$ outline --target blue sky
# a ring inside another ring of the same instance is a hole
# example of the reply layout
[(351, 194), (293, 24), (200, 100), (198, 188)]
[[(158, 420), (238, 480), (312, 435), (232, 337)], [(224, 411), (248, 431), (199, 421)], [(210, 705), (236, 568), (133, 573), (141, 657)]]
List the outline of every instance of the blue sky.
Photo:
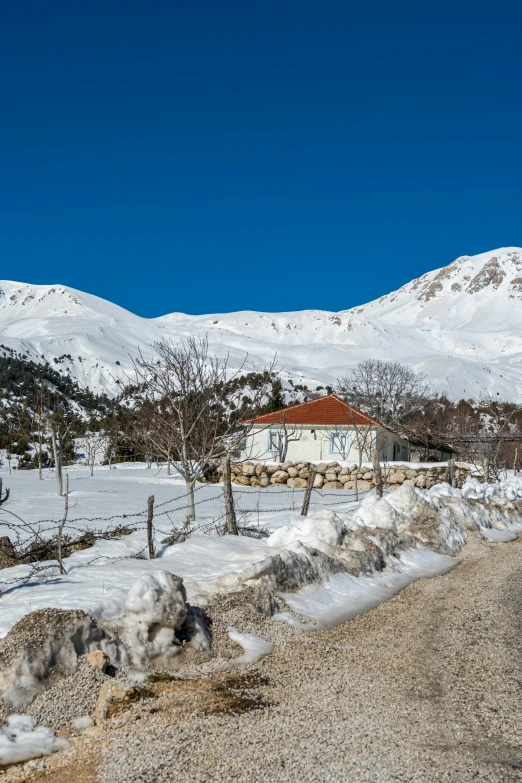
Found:
[(498, 2), (419, 3), (243, 0), (146, 2), (106, 0), (3, 3), (0, 29), (1, 107), (0, 138), (0, 278), (39, 283), (62, 283), (105, 297), (146, 317), (177, 311), (196, 313), (236, 310), (344, 309), (368, 301), (462, 254), (473, 254), (500, 246), (522, 244), (521, 202), (522, 124), (520, 36), (522, 5)]

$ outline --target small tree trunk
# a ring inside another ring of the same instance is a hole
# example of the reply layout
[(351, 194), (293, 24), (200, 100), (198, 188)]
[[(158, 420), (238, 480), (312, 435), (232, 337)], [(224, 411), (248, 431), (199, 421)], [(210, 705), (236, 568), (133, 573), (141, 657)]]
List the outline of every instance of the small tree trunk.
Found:
[(61, 439), (57, 434), (55, 429), (51, 426), (51, 436), (53, 452), (55, 464), (55, 473), (57, 485), (57, 495), (61, 497), (63, 493), (62, 457), (61, 452)]
[(66, 572), (63, 566), (62, 555), (62, 538), (63, 530), (65, 523), (67, 519), (68, 511), (69, 481), (69, 477), (66, 473), (66, 488), (64, 506), (64, 514), (59, 526), (58, 535), (58, 554), (59, 570), (62, 575)]
[(171, 463), (170, 454), (168, 455), (167, 466), (167, 475), (171, 475)]
[(362, 459), (363, 455), (361, 447), (359, 450), (359, 456), (358, 467), (355, 473), (354, 478), (354, 483), (355, 501), (359, 500), (358, 477), (361, 472), (362, 464)]
[(90, 465), (90, 473), (91, 477), (93, 477), (94, 467), (94, 457)]
[(372, 453), (374, 473), (375, 480), (376, 486), (376, 494), (378, 498), (382, 498), (383, 493), (382, 476), (378, 452), (375, 448)]
[(515, 449), (515, 454), (514, 458), (513, 471), (515, 476), (517, 475), (517, 471), (518, 451), (518, 445)]
[(187, 491), (188, 498), (187, 503), (188, 507), (187, 516), (187, 522), (191, 522), (195, 521), (196, 516), (195, 511), (194, 488), (194, 482), (192, 478), (186, 479)]
[(489, 484), (490, 478), (490, 459), (489, 455), (486, 455), (484, 462), (483, 470), (484, 474), (484, 481)]
[(226, 518), (225, 525), (225, 531), (227, 534), (238, 535), (238, 531), (234, 507), (231, 479), (230, 456), (228, 455), (222, 459), (223, 473), (223, 486), (225, 509)]
[(155, 559), (155, 553), (153, 535), (153, 516), (154, 500), (154, 496), (149, 496), (148, 500), (147, 519), (147, 539), (148, 543), (149, 559)]
[(2, 494), (3, 484), (1, 477), (0, 479), (0, 505), (6, 503), (9, 498), (10, 494), (10, 489), (7, 489), (5, 494), (2, 498)]
[(314, 484), (316, 473), (316, 466), (311, 464), (310, 463), (308, 481), (303, 500), (301, 515), (303, 516), (307, 516), (312, 491)]
[(43, 476), (42, 475), (42, 458), (41, 447), (38, 454), (38, 479), (42, 481)]

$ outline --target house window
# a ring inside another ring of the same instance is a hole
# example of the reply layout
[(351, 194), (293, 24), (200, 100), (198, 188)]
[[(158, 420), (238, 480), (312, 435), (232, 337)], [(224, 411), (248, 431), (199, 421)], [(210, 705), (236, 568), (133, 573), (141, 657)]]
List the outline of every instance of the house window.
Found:
[(350, 440), (348, 432), (336, 432), (330, 433), (329, 442), (329, 453), (339, 455), (344, 459), (347, 457), (350, 449)]
[(404, 461), (408, 461), (408, 451), (407, 446), (402, 445), (402, 460)]
[(284, 431), (274, 430), (269, 431), (268, 451), (274, 454), (280, 454), (284, 449), (284, 441), (285, 435)]

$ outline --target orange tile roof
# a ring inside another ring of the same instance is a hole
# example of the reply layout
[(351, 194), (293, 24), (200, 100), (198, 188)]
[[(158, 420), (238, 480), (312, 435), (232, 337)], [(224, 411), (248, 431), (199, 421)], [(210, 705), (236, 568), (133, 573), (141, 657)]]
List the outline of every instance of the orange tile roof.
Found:
[(371, 418), (359, 410), (349, 405), (336, 395), (331, 394), (274, 412), (262, 415), (254, 419), (252, 423), (257, 424), (283, 423), (287, 424), (316, 425), (331, 425), (335, 426), (350, 425), (379, 425), (379, 422)]

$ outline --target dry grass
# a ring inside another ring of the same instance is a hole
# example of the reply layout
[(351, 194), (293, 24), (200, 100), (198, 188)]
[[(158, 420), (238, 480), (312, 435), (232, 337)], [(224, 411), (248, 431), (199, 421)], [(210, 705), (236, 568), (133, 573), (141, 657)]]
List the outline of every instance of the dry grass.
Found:
[(176, 721), (183, 720), (193, 715), (239, 714), (267, 708), (271, 703), (260, 690), (269, 684), (268, 678), (257, 671), (224, 673), (195, 679), (180, 679), (161, 673), (155, 673), (147, 679), (159, 700), (153, 709), (176, 716)]

